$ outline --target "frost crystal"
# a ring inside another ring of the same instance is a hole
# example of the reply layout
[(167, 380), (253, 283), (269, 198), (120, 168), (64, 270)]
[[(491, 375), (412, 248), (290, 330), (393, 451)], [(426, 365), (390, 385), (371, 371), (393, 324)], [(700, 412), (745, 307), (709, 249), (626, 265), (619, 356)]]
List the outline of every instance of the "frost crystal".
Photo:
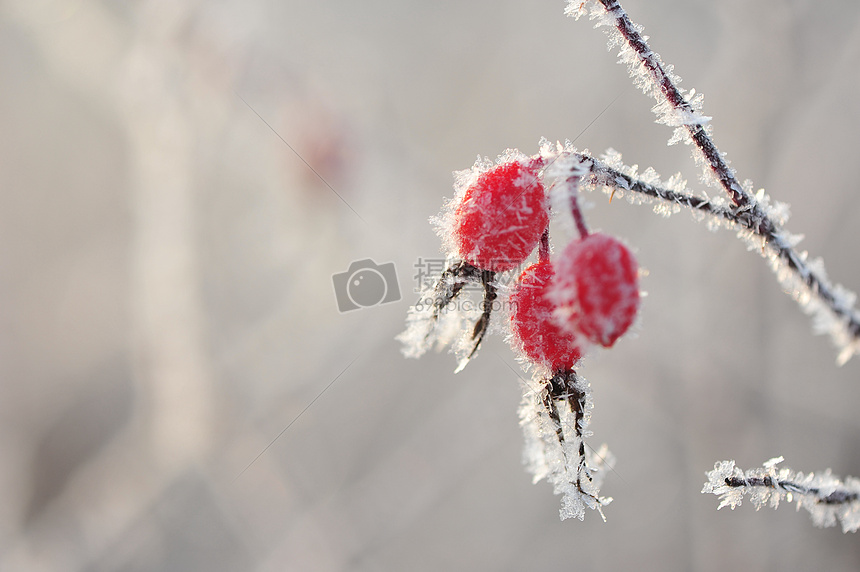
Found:
[[(453, 256), (449, 256), (444, 270), (433, 286), (425, 286), (417, 303), (410, 308), (407, 317), (407, 329), (396, 338), (404, 344), (403, 352), (406, 357), (418, 358), (435, 344), (438, 351), (447, 346), (452, 346), (452, 352), (458, 356), (459, 364), (455, 372), (461, 371), (476, 353), (485, 334), (498, 328), (497, 321), (492, 318), (499, 294), (499, 273), (478, 268)], [(479, 304), (471, 295), (469, 285), (482, 287), (483, 294)]]
[(475, 185), (481, 175), (497, 165), (503, 165), (509, 163), (525, 161), (529, 158), (515, 149), (508, 149), (494, 162), (487, 157), (478, 156), (473, 166), (469, 169), (454, 172), (454, 196), (446, 201), (440, 214), (431, 219), (442, 242), (444, 251), (450, 255), (457, 254), (459, 249), (456, 240), (457, 234), (455, 230), (455, 214), (457, 207), (461, 204), (468, 189)]
[[(447, 347), (452, 347), (452, 351), (462, 359), (469, 341), (465, 333), (471, 330), (471, 325), (476, 317), (476, 304), (465, 304), (441, 309), (434, 305), (439, 297), (438, 286), (424, 285), (420, 294), (418, 302), (408, 309), (406, 330), (395, 338), (403, 344), (402, 352), (406, 358), (419, 358), (434, 346), (438, 352)], [(454, 260), (449, 258), (447, 265), (448, 269), (452, 267)]]
[(572, 17), (578, 20), (581, 16), (585, 15), (586, 11), (586, 7), (589, 2), (585, 1), (569, 0), (568, 4), (563, 12), (567, 16)]
[(591, 435), (588, 425), (593, 405), (589, 382), (572, 372), (558, 372), (549, 379), (536, 374), (529, 383), (524, 384), (524, 393), (519, 413), (525, 439), (523, 459), (535, 483), (545, 478), (553, 485), (554, 493), (562, 495), (560, 514), (562, 520), (573, 518), (584, 520), (586, 508), (598, 511), (605, 520), (602, 507), (608, 505), (612, 499), (598, 496), (607, 469), (615, 461), (604, 444), (597, 452), (585, 445), (584, 439)]
[(844, 532), (856, 532), (860, 525), (860, 480), (850, 477), (843, 481), (833, 476), (829, 469), (819, 476), (810, 473), (805, 474), (776, 466), (784, 460), (781, 456), (765, 462), (763, 467), (744, 471), (735, 466), (734, 461), (723, 461), (716, 463), (714, 469), (706, 473), (707, 479), (702, 492), (717, 495), (721, 501), (718, 509), (728, 506), (733, 509), (742, 504), (743, 497), (746, 493), (757, 510), (766, 505), (776, 509), (782, 499), (792, 503), (796, 498), (798, 511), (801, 507), (809, 512), (816, 527), (830, 527), (840, 523)]

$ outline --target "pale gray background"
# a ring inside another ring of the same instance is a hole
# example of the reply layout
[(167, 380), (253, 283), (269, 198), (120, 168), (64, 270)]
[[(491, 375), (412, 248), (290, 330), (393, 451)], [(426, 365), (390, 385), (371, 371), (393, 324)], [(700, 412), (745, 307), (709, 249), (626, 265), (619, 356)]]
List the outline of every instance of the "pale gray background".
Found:
[[(545, 483), (532, 485), (520, 462), (518, 365), (501, 339), (492, 339), (466, 371), (454, 376), (455, 359), (445, 353), (407, 362), (393, 339), (413, 298), (415, 260), (438, 255), (438, 240), (427, 221), (451, 192), (451, 172), (512, 147), (535, 153), (539, 137), (575, 138), (617, 94), (622, 95), (576, 142), (599, 153), (612, 145), (630, 162), (697, 179), (686, 147), (665, 147), (671, 130), (652, 124), (651, 102), (633, 88), (600, 31), (562, 16), (562, 0), (443, 2), (366, 1), (0, 0), (0, 494), (0, 569), (13, 571), (202, 570), (216, 571), (659, 570), (858, 570), (859, 537), (815, 528), (790, 506), (756, 513), (750, 506), (716, 512), (717, 498), (700, 494), (705, 471), (727, 457), (748, 468), (779, 454), (794, 468), (860, 475), (859, 359), (839, 369), (828, 340), (812, 335), (809, 321), (780, 289), (761, 258), (727, 232), (711, 233), (683, 213), (665, 221), (645, 208), (594, 196), (590, 222), (635, 244), (647, 276), (640, 335), (590, 359), (582, 371), (594, 387), (593, 445), (606, 441), (619, 459), (603, 490), (614, 498), (605, 524), (593, 513), (583, 523), (557, 520), (558, 500)], [(805, 248), (824, 256), (833, 279), (860, 289), (857, 158), (860, 142), (860, 4), (853, 0), (628, 1), (624, 5), (686, 82), (706, 94), (705, 113), (714, 117), (715, 138), (740, 174), (794, 207), (790, 230), (806, 234)], [(367, 257), (397, 264), (403, 301), (339, 315), (330, 276)], [(246, 105), (240, 96), (333, 185), (365, 222), (323, 185)], [(249, 469), (242, 471), (353, 359), (352, 365)]]

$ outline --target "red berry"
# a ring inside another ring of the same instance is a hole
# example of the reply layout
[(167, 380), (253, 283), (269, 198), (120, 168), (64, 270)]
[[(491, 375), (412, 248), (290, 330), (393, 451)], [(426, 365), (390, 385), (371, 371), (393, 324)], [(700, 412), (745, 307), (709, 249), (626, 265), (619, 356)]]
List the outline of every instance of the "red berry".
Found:
[(511, 309), (511, 324), (515, 340), (527, 357), (533, 361), (546, 365), (554, 371), (572, 369), (583, 355), (576, 334), (560, 327), (554, 315), (556, 307), (547, 295), (553, 279), (553, 268), (549, 262), (538, 262), (525, 269), (519, 278), (510, 297)]
[(524, 261), (534, 249), (548, 223), (548, 215), (544, 188), (537, 174), (537, 163), (525, 159), (497, 165), (479, 175), (474, 183), (466, 189), (461, 203), (457, 207), (454, 214), (453, 234), (460, 258), (480, 268), (497, 271), (511, 270)]
[(610, 348), (627, 330), (634, 321), (639, 306), (638, 265), (629, 248), (613, 237), (600, 233), (593, 233), (568, 245), (558, 259), (556, 265), (557, 271), (552, 296), (566, 318), (561, 321), (566, 328), (581, 333), (591, 341)]

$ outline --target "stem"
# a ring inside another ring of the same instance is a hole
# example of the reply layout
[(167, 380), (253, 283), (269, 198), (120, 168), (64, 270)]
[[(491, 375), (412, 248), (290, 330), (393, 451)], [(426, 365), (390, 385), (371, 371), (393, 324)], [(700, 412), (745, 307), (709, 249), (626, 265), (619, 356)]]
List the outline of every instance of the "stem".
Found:
[(579, 194), (578, 188), (579, 190), (580, 176), (569, 177), (567, 181), (570, 187), (570, 198), (572, 215), (576, 225), (580, 238), (585, 238), (590, 234), (586, 224), (585, 219), (580, 207), (578, 198)]
[(472, 337), (473, 341), (473, 347), (466, 359), (468, 360), (472, 358), (478, 349), (487, 330), (491, 316), (493, 305), (498, 295), (495, 283), (495, 272), (490, 270), (480, 270), (480, 280), (483, 287), (482, 310), (482, 315), (476, 323), (473, 329)]
[[(656, 53), (652, 51), (644, 38), (639, 32), (617, 0), (600, 0), (606, 11), (614, 17), (616, 27), (632, 50), (636, 53), (667, 101), (674, 109), (690, 115), (697, 113), (685, 99), (661, 64)], [(709, 166), (733, 202), (739, 207), (748, 207), (756, 204), (754, 199), (745, 192), (701, 123), (685, 125), (694, 143), (702, 153)]]
[(544, 263), (548, 262), (550, 258), (549, 226), (544, 231), (541, 236), (539, 245), (538, 258), (539, 262)]
[(592, 156), (580, 153), (574, 153), (591, 175), (591, 184), (624, 189), (714, 216), (744, 227), (756, 232), (757, 222), (754, 224), (748, 210), (728, 209), (715, 205), (705, 198), (679, 192), (646, 183), (609, 166)]
[(544, 404), (556, 430), (556, 436), (564, 452), (566, 441), (564, 430), (556, 402), (567, 402), (574, 416), (573, 429), (574, 434), (579, 441), (576, 459), (566, 459), (566, 463), (575, 466), (575, 479), (570, 481), (580, 494), (592, 498), (599, 506), (603, 502), (594, 494), (586, 491), (583, 482), (583, 477), (591, 483), (593, 480), (587, 465), (583, 432), (585, 422), (585, 395), (576, 385), (578, 378), (574, 370), (557, 370), (547, 382), (548, 391), (544, 399)]

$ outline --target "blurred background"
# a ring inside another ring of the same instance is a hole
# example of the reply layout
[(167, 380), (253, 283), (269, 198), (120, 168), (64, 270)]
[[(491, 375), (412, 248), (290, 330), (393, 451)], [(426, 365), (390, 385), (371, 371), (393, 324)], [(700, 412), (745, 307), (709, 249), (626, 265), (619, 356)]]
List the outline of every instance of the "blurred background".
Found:
[[(539, 138), (565, 139), (598, 153), (612, 146), (631, 164), (655, 167), (665, 178), (679, 170), (698, 187), (688, 148), (665, 146), (672, 130), (653, 124), (652, 102), (637, 91), (589, 22), (563, 18), (564, 1), (477, 0), (472, 2), (201, 0), (4, 0), (0, 2), (0, 500), (0, 569), (11, 571), (121, 571), (749, 570), (860, 570), (858, 536), (815, 527), (790, 506), (756, 513), (750, 505), (717, 512), (717, 498), (700, 494), (706, 471), (723, 458), (749, 469), (779, 454), (794, 469), (860, 476), (860, 359), (837, 368), (836, 352), (778, 286), (763, 260), (727, 231), (711, 232), (684, 213), (665, 219), (644, 208), (592, 194), (589, 222), (634, 244), (647, 275), (640, 333), (589, 359), (581, 371), (593, 384), (592, 446), (606, 441), (619, 460), (601, 492), (615, 498), (604, 523), (592, 512), (584, 522), (558, 520), (559, 499), (545, 482), (533, 485), (522, 465), (517, 413), (522, 371), (501, 337), (490, 338), (467, 370), (454, 376), (455, 358), (444, 353), (406, 361), (395, 339), (415, 294), (418, 259), (440, 258), (439, 241), (427, 220), (451, 194), (452, 172), (511, 147), (535, 154)], [(705, 93), (717, 143), (743, 178), (793, 206), (789, 230), (807, 235), (803, 247), (824, 257), (832, 280), (860, 290), (860, 197), (854, 171), (860, 140), (860, 4), (852, 0), (627, 1), (623, 5), (690, 87)], [(331, 277), (366, 259), (395, 265), (401, 301), (339, 313)]]

